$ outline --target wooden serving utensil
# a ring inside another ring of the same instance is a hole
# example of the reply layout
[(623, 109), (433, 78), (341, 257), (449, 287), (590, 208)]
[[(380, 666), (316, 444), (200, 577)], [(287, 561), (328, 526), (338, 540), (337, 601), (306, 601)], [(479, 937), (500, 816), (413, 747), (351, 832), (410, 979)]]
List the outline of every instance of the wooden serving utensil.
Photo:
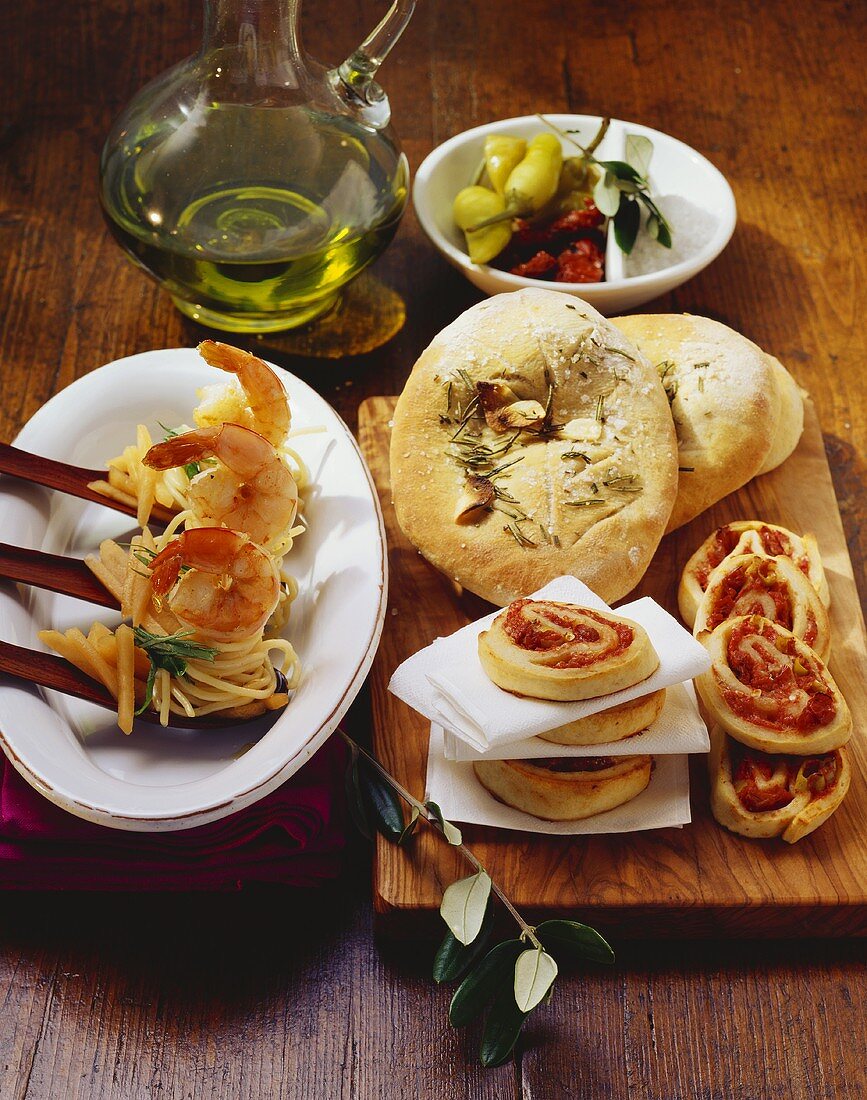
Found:
[[(136, 518), (136, 506), (110, 498), (89, 486), (93, 481), (108, 481), (108, 471), (83, 468), (34, 454), (0, 442), (0, 473), (47, 487), (115, 510)], [(156, 503), (152, 510), (152, 518), (162, 523), (168, 522), (174, 516), (171, 511)]]
[[(118, 601), (89, 570), (83, 561), (34, 550), (0, 544), (0, 577), (82, 599), (119, 611)], [(118, 702), (103, 685), (60, 656), (33, 650), (0, 640), (0, 672), (116, 711)], [(226, 725), (226, 719), (218, 714), (199, 717), (188, 717), (171, 713), (169, 727), (182, 729), (213, 728)], [(158, 713), (148, 710), (137, 716), (141, 721), (160, 725)], [(278, 690), (285, 690), (285, 678), (277, 670)], [(253, 718), (233, 718), (231, 724), (253, 721)]]
[[(31, 683), (60, 692), (116, 712), (118, 702), (103, 685), (92, 679), (81, 670), (57, 655), (37, 651), (0, 640), (0, 672), (19, 678)], [(227, 725), (226, 720), (215, 716), (193, 717), (171, 714), (169, 727), (182, 729), (213, 728)], [(159, 716), (154, 710), (147, 710), (138, 715), (135, 719), (160, 726)], [(248, 719), (232, 719), (232, 724), (254, 720)]]
[(0, 543), (0, 577), (71, 596), (106, 607), (118, 609), (119, 605), (115, 596), (107, 590), (88, 568), (83, 560), (69, 558)]

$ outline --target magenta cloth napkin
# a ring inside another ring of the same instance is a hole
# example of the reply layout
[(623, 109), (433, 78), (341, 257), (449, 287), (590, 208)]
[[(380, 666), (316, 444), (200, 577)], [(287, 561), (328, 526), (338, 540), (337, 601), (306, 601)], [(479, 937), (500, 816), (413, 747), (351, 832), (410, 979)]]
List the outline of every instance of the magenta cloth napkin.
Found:
[(344, 800), (345, 746), (336, 735), (297, 773), (282, 786), (253, 805), (219, 821), (186, 830), (162, 834), (148, 834), (117, 830), (84, 821), (49, 802), (26, 782), (0, 753), (0, 889), (143, 891), (180, 890), (232, 890), (251, 883), (274, 883), (307, 887), (338, 874), (345, 839)]

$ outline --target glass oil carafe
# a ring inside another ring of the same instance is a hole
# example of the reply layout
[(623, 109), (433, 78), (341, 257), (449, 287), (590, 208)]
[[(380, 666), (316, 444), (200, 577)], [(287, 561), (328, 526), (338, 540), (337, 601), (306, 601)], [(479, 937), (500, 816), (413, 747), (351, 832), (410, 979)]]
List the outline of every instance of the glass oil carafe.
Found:
[(101, 157), (101, 200), (111, 231), (131, 257), (166, 289), (181, 312), (203, 324), (231, 332), (270, 332), (296, 327), (326, 312), (336, 301), (342, 288), (383, 251), (395, 232), (407, 199), (408, 167), (390, 125), (390, 106), (373, 75), (411, 17), (415, 0), (397, 0), (365, 42), (340, 66), (330, 71), (304, 54), (299, 31), (301, 0), (206, 0), (203, 44), (199, 53), (170, 69), (139, 92), (115, 123)]

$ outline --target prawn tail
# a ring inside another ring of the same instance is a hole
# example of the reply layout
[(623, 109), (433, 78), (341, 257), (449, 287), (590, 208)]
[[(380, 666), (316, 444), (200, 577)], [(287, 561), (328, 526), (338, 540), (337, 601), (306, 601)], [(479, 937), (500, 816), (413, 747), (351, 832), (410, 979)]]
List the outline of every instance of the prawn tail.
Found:
[(247, 353), (231, 346), (214, 340), (205, 340), (199, 344), (197, 350), (209, 365), (236, 375), (239, 373), (239, 362)]
[(142, 461), (147, 467), (158, 470), (166, 470), (186, 465), (210, 454), (214, 440), (220, 429), (208, 428), (193, 431), (173, 437), (152, 446), (145, 455)]
[(183, 561), (183, 555), (180, 539), (174, 539), (151, 561), (150, 565), (153, 591), (158, 596), (167, 594), (177, 581)]

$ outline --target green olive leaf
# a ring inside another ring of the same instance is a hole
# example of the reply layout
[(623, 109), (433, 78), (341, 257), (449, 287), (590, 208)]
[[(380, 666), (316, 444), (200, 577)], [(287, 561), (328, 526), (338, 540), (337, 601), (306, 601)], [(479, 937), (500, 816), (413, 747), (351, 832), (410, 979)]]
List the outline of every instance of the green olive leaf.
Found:
[(615, 177), (607, 170), (599, 179), (594, 187), (593, 196), (596, 207), (605, 216), (612, 217), (616, 214), (621, 200), (621, 195), (615, 183)]
[(569, 959), (587, 960), (611, 965), (615, 958), (612, 948), (596, 930), (580, 922), (562, 919), (554, 919), (541, 923), (536, 929), (536, 935), (546, 950), (560, 960)]
[(356, 769), (365, 805), (368, 811), (367, 818), (382, 835), (392, 843), (399, 843), (405, 830), (402, 804), (398, 795), (376, 770), (364, 761), (360, 760)]
[(420, 812), (417, 807), (413, 807), (410, 818), (403, 830), (397, 843), (400, 847), (408, 844), (415, 832), (420, 816)]
[(462, 842), (462, 835), (460, 830), (450, 822), (445, 819), (440, 808), (435, 802), (428, 801), (424, 803), (428, 810), (439, 824), (449, 844), (453, 846), (459, 846)]
[(545, 996), (557, 976), (558, 970), (556, 960), (542, 949), (530, 948), (521, 953), (515, 963), (514, 982), (514, 992), (516, 1005), (523, 1014), (531, 1011)]
[(358, 763), (359, 755), (355, 746), (351, 744), (351, 755), (345, 774), (345, 789), (349, 814), (359, 832), (370, 841), (373, 835), (362, 794)]
[(451, 884), (444, 893), (439, 913), (458, 941), (465, 945), (470, 944), (480, 932), (491, 890), (491, 880), (486, 872), (480, 871), (475, 874)]
[(481, 956), (487, 947), (493, 927), (493, 908), (489, 901), (480, 933), (470, 945), (463, 945), (455, 937), (451, 931), (447, 932), (435, 956), (433, 966), (433, 978), (437, 983), (454, 981), (462, 977)]
[(498, 1066), (508, 1059), (516, 1043), (527, 1014), (519, 1009), (511, 997), (502, 997), (495, 1002), (487, 1018), (480, 1048), (480, 1063), (487, 1068)]
[[(464, 1027), (482, 1013), (490, 1001), (499, 993), (508, 992), (513, 980), (515, 961), (525, 947), (520, 939), (511, 939), (495, 945), (467, 975), (455, 991), (449, 1009), (449, 1020), (453, 1027)], [(502, 1000), (514, 1003), (512, 996), (502, 996)]]
[(621, 251), (628, 255), (632, 250), (640, 227), (641, 215), (638, 203), (632, 200), (622, 202), (614, 218), (614, 230), (615, 240)]
[(658, 230), (656, 238), (659, 244), (666, 248), (672, 248), (672, 238), (670, 226), (664, 218), (660, 218), (658, 222)]
[(647, 231), (651, 237), (664, 247), (670, 248), (672, 244), (672, 231), (671, 227), (649, 194), (642, 192), (638, 197), (645, 206), (649, 212), (646, 227)]
[(615, 160), (609, 161), (599, 161), (600, 166), (617, 179), (624, 180), (628, 180), (647, 186), (646, 182), (638, 171), (630, 164), (623, 161)]
[(648, 174), (649, 168), (653, 154), (653, 142), (644, 135), (636, 134), (627, 134), (625, 142), (625, 158), (628, 163), (633, 166), (639, 175), (646, 178)]

